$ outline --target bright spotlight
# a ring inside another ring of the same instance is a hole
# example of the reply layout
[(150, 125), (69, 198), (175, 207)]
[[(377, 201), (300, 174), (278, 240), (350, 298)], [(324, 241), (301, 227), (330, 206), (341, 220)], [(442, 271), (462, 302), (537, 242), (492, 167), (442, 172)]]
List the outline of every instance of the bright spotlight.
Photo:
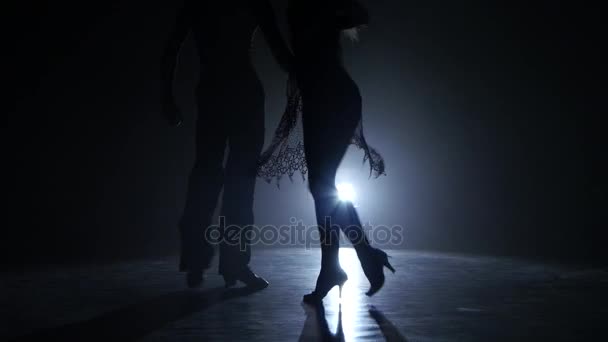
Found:
[(341, 183), (337, 185), (338, 195), (338, 197), (341, 201), (346, 202), (353, 202), (356, 198), (356, 194), (353, 186), (349, 183)]

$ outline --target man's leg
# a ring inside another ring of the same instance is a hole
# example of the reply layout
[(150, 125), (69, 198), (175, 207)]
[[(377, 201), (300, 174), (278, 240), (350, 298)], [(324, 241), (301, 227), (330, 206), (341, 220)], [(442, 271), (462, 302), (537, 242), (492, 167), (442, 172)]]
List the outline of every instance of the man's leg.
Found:
[(251, 247), (247, 237), (247, 232), (254, 223), (253, 205), (255, 185), (257, 177), (257, 161), (262, 151), (264, 139), (264, 114), (263, 105), (258, 107), (257, 113), (252, 113), (251, 108), (247, 117), (236, 120), (231, 129), (229, 136), (229, 154), (225, 170), (225, 180), (222, 213), (226, 220), (226, 230), (220, 246), (220, 260), (219, 273), (223, 275), (228, 286), (233, 285), (236, 280), (241, 280), (251, 286), (262, 284), (251, 271), (248, 266), (251, 256)]
[[(211, 221), (223, 183), (223, 160), (227, 138), (222, 116), (213, 116), (201, 109), (197, 120), (196, 143), (196, 158), (194, 166), (190, 175), (186, 202), (184, 211), (179, 225), (181, 236), (181, 251), (180, 270), (189, 273), (188, 280), (189, 285), (196, 286), (202, 281), (202, 272), (209, 267), (213, 256), (213, 248), (206, 236), (207, 229), (211, 225)], [(210, 108), (199, 103), (199, 108)]]

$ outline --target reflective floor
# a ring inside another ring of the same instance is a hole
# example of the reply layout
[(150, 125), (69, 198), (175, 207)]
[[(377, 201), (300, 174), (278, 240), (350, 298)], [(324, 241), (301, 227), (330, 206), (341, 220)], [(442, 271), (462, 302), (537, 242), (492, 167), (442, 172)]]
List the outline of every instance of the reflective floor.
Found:
[(0, 340), (93, 341), (256, 341), (376, 340), (401, 341), (538, 341), (608, 340), (604, 325), (608, 312), (608, 270), (552, 265), (508, 259), (397, 251), (390, 251), (397, 274), (387, 274), (386, 286), (371, 299), (364, 295), (368, 285), (352, 249), (341, 248), (341, 263), (349, 275), (340, 301), (336, 287), (325, 300), (323, 307), (313, 308), (301, 304), (301, 296), (314, 288), (321, 253), (317, 250), (293, 249), (254, 250), (252, 268), (271, 282), (270, 288), (253, 293), (240, 289), (224, 291), (222, 279), (211, 270), (202, 289), (184, 290), (183, 275), (176, 272), (176, 259), (148, 260), (112, 265), (53, 267), (42, 270), (4, 273), (0, 276), (1, 306)]

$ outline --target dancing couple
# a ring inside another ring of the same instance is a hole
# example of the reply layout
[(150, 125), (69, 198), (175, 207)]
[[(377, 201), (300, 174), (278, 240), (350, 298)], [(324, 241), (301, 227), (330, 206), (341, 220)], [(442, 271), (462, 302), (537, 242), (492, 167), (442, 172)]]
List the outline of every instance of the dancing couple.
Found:
[[(349, 145), (354, 144), (363, 149), (372, 171), (377, 175), (384, 173), (384, 164), (379, 154), (366, 144), (361, 125), (362, 110), (359, 89), (343, 66), (340, 39), (345, 32), (353, 34), (357, 28), (368, 23), (367, 11), (355, 0), (290, 0), (288, 10), (288, 20), (291, 38), (291, 50), (283, 39), (277, 24), (273, 8), (268, 0), (237, 0), (217, 1), (187, 0), (178, 17), (176, 27), (170, 37), (163, 59), (163, 113), (170, 124), (177, 126), (183, 122), (173, 96), (173, 81), (180, 49), (186, 37), (191, 33), (197, 46), (201, 65), (200, 79), (197, 91), (198, 113), (196, 128), (196, 160), (190, 176), (186, 203), (179, 225), (181, 240), (180, 270), (186, 273), (188, 287), (201, 286), (204, 271), (208, 268), (213, 256), (213, 247), (206, 235), (220, 192), (224, 189), (221, 216), (225, 217), (226, 226), (243, 227), (237, 243), (227, 243), (224, 237), (220, 243), (219, 270), (228, 288), (240, 281), (254, 289), (262, 289), (269, 283), (250, 269), (251, 250), (244, 229), (253, 224), (253, 200), (255, 181), (258, 176), (266, 178), (279, 177), (286, 171), (276, 161), (295, 159), (285, 154), (303, 153), (306, 161), (295, 166), (308, 174), (309, 187), (314, 199), (322, 253), (321, 269), (313, 292), (304, 296), (306, 303), (319, 303), (334, 286), (342, 287), (348, 277), (340, 266), (338, 257), (340, 228), (352, 242), (370, 285), (367, 295), (374, 295), (384, 284), (384, 267), (392, 268), (385, 252), (371, 246), (363, 231), (358, 215), (352, 203), (339, 201), (335, 184), (336, 171)], [(258, 30), (262, 33), (280, 67), (290, 78), (288, 105), (270, 148), (263, 153), (264, 133), (264, 90), (252, 64), (251, 49), (253, 38)], [(303, 122), (303, 149), (284, 148), (291, 140), (295, 120), (300, 117)], [(226, 164), (223, 163), (227, 143), (229, 148)], [(333, 223), (326, 226), (326, 217)]]

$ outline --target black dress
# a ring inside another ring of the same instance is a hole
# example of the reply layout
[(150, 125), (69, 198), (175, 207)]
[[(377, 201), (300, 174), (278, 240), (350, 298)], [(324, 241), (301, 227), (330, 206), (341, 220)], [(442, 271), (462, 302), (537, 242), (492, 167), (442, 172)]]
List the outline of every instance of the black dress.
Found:
[[(296, 82), (297, 75), (288, 81), (287, 90), (287, 103), (286, 108), (269, 147), (263, 152), (258, 162), (258, 176), (270, 183), (275, 180), (278, 186), (282, 177), (286, 175), (292, 180), (293, 175), (298, 171), (304, 180), (308, 172), (304, 145), (302, 120), (303, 108), (303, 98), (299, 85), (315, 83), (301, 80), (310, 78), (308, 70), (302, 70), (300, 79)], [(335, 23), (337, 31), (351, 30), (367, 24), (369, 19), (366, 10), (355, 0), (334, 0), (332, 4), (336, 7), (329, 10), (334, 14), (327, 20)], [(378, 177), (385, 174), (385, 164), (381, 155), (367, 143), (363, 131), (362, 118), (353, 133), (350, 143), (364, 151), (363, 163), (369, 162), (370, 170), (370, 176)], [(308, 1), (301, 1), (302, 6), (297, 7), (294, 12), (303, 13), (313, 8)], [(302, 15), (298, 17), (315, 17), (320, 20), (319, 12)], [(323, 49), (323, 41), (314, 41), (319, 49)], [(298, 58), (299, 52), (296, 50), (296, 61)], [(294, 7), (298, 5), (298, 1), (294, 1)]]

